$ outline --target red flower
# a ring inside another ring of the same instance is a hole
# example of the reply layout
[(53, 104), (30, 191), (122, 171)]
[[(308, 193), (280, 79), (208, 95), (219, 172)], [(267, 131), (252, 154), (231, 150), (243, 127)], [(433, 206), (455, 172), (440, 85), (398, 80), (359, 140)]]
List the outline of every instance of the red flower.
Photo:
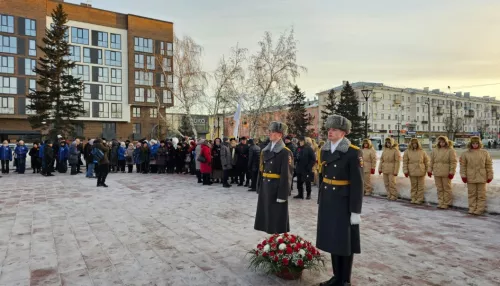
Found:
[(300, 258), (297, 262), (297, 265), (301, 267), (305, 264), (303, 262)]
[(278, 250), (278, 254), (283, 254), (283, 251), (282, 250)]
[(290, 235), (288, 233), (284, 233), (284, 236), (287, 237)]
[(263, 241), (261, 244), (264, 246), (268, 243), (266, 242), (268, 241), (264, 240)]
[(301, 249), (300, 248), (299, 245), (296, 245), (294, 249), (296, 253), (297, 252)]
[(319, 256), (321, 255), (319, 251), (316, 251), (316, 255)]
[(271, 257), (274, 256), (275, 256), (275, 252), (273, 251), (272, 251), (269, 253)]
[(258, 257), (259, 252), (257, 249), (255, 252)]
[(271, 247), (272, 249), (276, 249), (277, 245), (275, 244), (271, 244)]
[(274, 257), (274, 262), (278, 262), (279, 261), (279, 257), (277, 256)]
[(260, 243), (257, 247), (259, 250), (262, 249), (263, 249), (263, 247)]
[(293, 251), (291, 247), (287, 247), (286, 252), (288, 254), (292, 254)]
[(285, 241), (281, 238), (279, 239), (278, 240), (278, 244), (280, 244), (284, 242)]
[(269, 238), (268, 241), (268, 243), (272, 243), (274, 240), (274, 238)]
[(268, 255), (268, 253), (267, 252), (263, 252), (262, 255), (263, 257), (267, 257)]
[(282, 260), (283, 265), (287, 266), (289, 262), (288, 258), (284, 257)]
[(307, 258), (308, 260), (312, 260), (313, 256), (311, 254), (307, 254)]
[(290, 239), (291, 244), (292, 243), (295, 243), (296, 241), (294, 237), (292, 236)]

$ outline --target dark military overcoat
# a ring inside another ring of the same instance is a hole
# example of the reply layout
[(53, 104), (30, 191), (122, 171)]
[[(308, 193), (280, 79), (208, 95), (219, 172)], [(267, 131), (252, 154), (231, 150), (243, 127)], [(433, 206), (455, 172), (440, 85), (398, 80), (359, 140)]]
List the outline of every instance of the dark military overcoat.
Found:
[[(291, 187), (293, 176), (293, 154), (285, 145), (282, 140), (277, 142), (272, 151), (270, 142), (262, 151), (260, 168), (257, 189), (258, 197), (258, 201), (254, 229), (262, 231), (271, 234), (290, 232), (289, 222), (288, 203), (288, 195)], [(278, 203), (276, 199), (287, 200), (285, 203)]]
[(351, 213), (361, 213), (363, 194), (363, 175), (362, 164), (363, 166), (362, 154), (358, 147), (351, 145), (348, 139), (344, 138), (338, 145), (333, 153), (331, 151), (331, 141), (326, 142), (321, 151), (320, 157), (321, 171), (323, 179), (320, 185), (319, 194), (319, 204), (317, 230), (317, 240), (316, 244), (318, 248), (335, 255), (342, 256), (349, 256), (355, 253), (360, 253), (360, 236), (359, 225), (351, 225), (350, 220)]

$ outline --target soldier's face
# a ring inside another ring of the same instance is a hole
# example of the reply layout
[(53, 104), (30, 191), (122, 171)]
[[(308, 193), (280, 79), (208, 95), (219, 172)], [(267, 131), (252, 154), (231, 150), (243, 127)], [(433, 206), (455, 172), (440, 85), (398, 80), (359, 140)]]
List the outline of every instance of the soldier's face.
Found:
[(341, 130), (332, 128), (331, 127), (328, 131), (328, 139), (331, 141), (336, 142), (341, 139), (345, 136), (345, 132)]
[(281, 140), (282, 135), (281, 133), (275, 132), (269, 132), (269, 135), (270, 141), (275, 142), (279, 140), (280, 138)]
[(442, 140), (440, 140), (439, 143), (441, 147), (446, 147), (446, 142)]

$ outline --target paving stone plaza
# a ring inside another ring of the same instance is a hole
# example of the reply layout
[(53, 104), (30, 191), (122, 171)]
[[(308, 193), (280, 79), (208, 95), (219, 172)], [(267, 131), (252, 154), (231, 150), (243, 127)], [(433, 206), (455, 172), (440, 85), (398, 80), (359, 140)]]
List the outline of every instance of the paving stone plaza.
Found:
[[(328, 258), (327, 269), (322, 273), (305, 273), (300, 281), (288, 281), (250, 271), (245, 254), (267, 235), (253, 229), (257, 195), (242, 187), (222, 188), (218, 185), (204, 186), (197, 184), (194, 177), (187, 175), (143, 175), (135, 174), (109, 174), (107, 182), (110, 188), (96, 188), (94, 179), (66, 174), (47, 177), (31, 174), (20, 175), (12, 174), (0, 178), (0, 285), (256, 285), (315, 285), (331, 276), (331, 266)], [(364, 201), (361, 226), (362, 254), (355, 256), (352, 285), (475, 285), (479, 286), (500, 285), (500, 216), (471, 217), (461, 210), (438, 211), (434, 206), (417, 207), (405, 202), (388, 202), (383, 198), (368, 197)], [(313, 200), (292, 200), (290, 204), (291, 232), (314, 242), (316, 234), (317, 188), (313, 188)]]

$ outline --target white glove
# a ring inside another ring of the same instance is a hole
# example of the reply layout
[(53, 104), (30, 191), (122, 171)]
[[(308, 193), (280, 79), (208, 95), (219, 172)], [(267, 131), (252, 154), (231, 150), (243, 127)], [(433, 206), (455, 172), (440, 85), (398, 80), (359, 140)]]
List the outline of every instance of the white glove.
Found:
[(361, 221), (361, 219), (360, 214), (355, 213), (351, 213), (350, 219), (351, 225), (359, 225)]
[(279, 203), (283, 203), (287, 201), (285, 200), (277, 199), (278, 204)]

